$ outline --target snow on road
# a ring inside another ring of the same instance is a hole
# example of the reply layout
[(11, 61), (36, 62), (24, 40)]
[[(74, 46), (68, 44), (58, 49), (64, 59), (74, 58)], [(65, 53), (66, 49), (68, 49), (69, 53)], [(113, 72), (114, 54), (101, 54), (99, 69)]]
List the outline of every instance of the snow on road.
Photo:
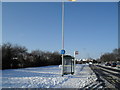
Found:
[(61, 75), (61, 71), (58, 65), (54, 66), (35, 67), (31, 68), (17, 69), (3, 70), (2, 73), (2, 87), (5, 88), (81, 88), (93, 82), (97, 79), (95, 75), (91, 69), (90, 70), (89, 65), (82, 64), (84, 65), (78, 64), (80, 65), (76, 65), (76, 70), (75, 75), (65, 75), (63, 78)]

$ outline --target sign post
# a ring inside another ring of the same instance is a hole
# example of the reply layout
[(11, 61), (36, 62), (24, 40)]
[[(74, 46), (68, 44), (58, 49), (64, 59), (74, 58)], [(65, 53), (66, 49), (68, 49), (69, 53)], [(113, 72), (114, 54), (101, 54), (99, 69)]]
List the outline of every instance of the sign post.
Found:
[(75, 69), (76, 61), (76, 55), (80, 54), (79, 53), (78, 51), (74, 51), (74, 71), (75, 73)]
[(64, 58), (65, 50), (61, 50), (62, 58), (62, 77), (64, 74)]

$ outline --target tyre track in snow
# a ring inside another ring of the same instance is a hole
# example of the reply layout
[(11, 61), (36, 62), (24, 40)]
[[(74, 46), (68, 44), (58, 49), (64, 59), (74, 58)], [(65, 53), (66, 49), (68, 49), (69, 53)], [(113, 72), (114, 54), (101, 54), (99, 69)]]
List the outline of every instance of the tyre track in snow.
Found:
[(90, 84), (85, 86), (83, 89), (91, 90), (92, 89), (96, 90), (102, 88), (102, 90), (105, 86), (105, 83), (100, 76), (96, 71), (96, 68), (91, 65), (88, 66), (92, 69), (90, 70), (94, 70), (93, 71), (96, 75), (97, 76), (97, 80), (94, 82), (90, 83)]
[[(103, 88), (107, 88), (112, 89), (120, 90), (120, 86), (118, 85), (120, 85), (119, 74), (118, 76), (119, 72), (117, 75), (116, 70), (115, 71), (110, 69), (109, 71), (109, 68), (105, 68), (98, 66), (94, 65), (90, 65), (91, 69), (95, 72), (98, 77), (98, 80), (103, 80), (100, 82), (104, 84), (103, 87)], [(111, 73), (111, 71), (112, 71), (112, 72)]]

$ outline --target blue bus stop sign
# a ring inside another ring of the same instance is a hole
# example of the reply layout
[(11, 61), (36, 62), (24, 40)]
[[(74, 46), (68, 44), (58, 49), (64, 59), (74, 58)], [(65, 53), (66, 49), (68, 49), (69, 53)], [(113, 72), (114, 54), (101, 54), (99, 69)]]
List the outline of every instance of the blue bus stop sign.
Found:
[(61, 50), (61, 54), (65, 54), (65, 50)]

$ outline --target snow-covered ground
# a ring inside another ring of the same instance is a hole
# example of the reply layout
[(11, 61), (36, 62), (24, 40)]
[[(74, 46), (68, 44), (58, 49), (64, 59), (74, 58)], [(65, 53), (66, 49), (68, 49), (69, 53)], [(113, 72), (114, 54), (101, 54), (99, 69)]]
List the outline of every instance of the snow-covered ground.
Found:
[(35, 67), (31, 68), (18, 69), (14, 69), (4, 70), (2, 72), (2, 88), (82, 88), (87, 85), (97, 80), (95, 73), (94, 75), (93, 71), (89, 68), (89, 65), (82, 64), (82, 65), (80, 64), (75, 66), (77, 67), (76, 68), (75, 75), (66, 75), (62, 77), (61, 75), (61, 71), (58, 65), (54, 66)]

